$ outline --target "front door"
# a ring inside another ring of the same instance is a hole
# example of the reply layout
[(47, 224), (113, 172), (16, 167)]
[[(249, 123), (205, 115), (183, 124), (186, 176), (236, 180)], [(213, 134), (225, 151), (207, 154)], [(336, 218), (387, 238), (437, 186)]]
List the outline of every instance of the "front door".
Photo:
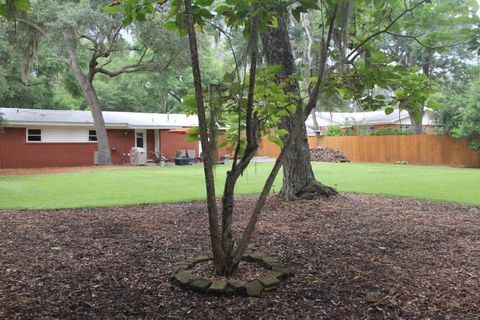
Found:
[(146, 130), (135, 130), (135, 147), (144, 148), (147, 152), (147, 137)]

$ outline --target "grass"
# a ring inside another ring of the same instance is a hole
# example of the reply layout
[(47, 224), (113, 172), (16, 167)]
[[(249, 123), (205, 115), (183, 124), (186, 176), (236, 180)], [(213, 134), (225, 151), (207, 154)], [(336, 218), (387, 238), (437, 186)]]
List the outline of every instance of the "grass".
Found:
[[(202, 166), (189, 166), (187, 167), (122, 168), (69, 173), (26, 176), (0, 176), (0, 209), (36, 209), (111, 206), (181, 201), (203, 199), (205, 195)], [(347, 164), (313, 163), (317, 178), (323, 182), (345, 192), (354, 192), (387, 195), (439, 201), (458, 202), (480, 207), (480, 169), (473, 169), (423, 166), (351, 163)], [(236, 190), (238, 194), (253, 194), (259, 192), (272, 165), (268, 163), (252, 164), (240, 181)], [(216, 167), (217, 191), (220, 196), (226, 170), (225, 166)], [(274, 185), (274, 191), (278, 191), (282, 185), (280, 175)]]

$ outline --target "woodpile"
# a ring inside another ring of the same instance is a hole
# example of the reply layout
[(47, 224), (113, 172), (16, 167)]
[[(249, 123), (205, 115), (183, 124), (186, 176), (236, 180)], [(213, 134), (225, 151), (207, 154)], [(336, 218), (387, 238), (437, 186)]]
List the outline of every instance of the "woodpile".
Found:
[(312, 161), (329, 162), (333, 162), (337, 163), (342, 162), (349, 162), (349, 161), (345, 155), (340, 151), (332, 148), (326, 147), (316, 147), (318, 148), (314, 148), (310, 149), (311, 162)]

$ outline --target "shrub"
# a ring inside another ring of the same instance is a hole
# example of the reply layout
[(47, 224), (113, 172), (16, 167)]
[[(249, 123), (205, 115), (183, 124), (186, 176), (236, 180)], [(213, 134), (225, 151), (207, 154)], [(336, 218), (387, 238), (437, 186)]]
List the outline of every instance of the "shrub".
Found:
[(326, 135), (329, 136), (341, 136), (343, 135), (342, 128), (340, 126), (332, 125), (333, 126), (328, 126)]
[(462, 119), (460, 125), (452, 131), (454, 136), (461, 139), (467, 139), (470, 143), (470, 145), (473, 150), (480, 151), (480, 101), (479, 103), (480, 95), (480, 81), (476, 81), (472, 86), (470, 90), (470, 95), (469, 102), (463, 113)]
[(375, 136), (390, 135), (408, 135), (412, 134), (412, 131), (411, 130), (405, 131), (395, 128), (379, 128), (370, 134)]

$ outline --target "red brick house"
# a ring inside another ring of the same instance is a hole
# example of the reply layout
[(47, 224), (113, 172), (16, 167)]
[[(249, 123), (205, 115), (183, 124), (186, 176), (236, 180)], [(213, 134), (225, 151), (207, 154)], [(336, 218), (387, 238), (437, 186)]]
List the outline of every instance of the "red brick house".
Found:
[[(94, 165), (94, 154), (97, 149), (96, 135), (90, 111), (22, 109), (6, 108), (0, 108), (0, 114), (7, 123), (0, 135), (0, 168), (26, 168), (80, 166)], [(169, 158), (175, 157), (178, 150), (195, 150), (195, 155), (200, 156), (199, 142), (185, 142), (187, 128), (198, 125), (198, 117), (179, 114), (169, 114), (118, 112), (103, 112), (109, 138), (113, 163), (117, 165), (124, 163), (127, 155), (132, 147), (142, 147), (146, 149), (148, 159), (152, 159), (155, 152)]]

